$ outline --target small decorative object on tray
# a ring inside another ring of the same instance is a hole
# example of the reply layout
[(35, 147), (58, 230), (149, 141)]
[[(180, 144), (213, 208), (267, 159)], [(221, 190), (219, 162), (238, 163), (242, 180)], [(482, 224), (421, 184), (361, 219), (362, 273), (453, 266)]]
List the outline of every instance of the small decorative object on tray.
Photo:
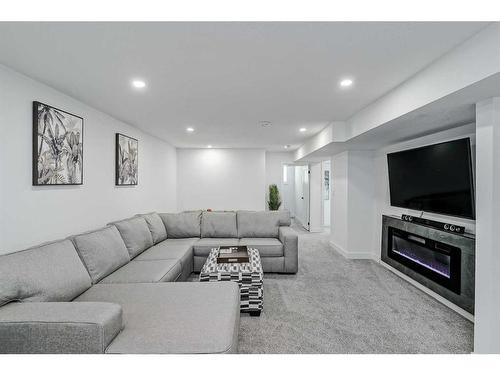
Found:
[(247, 246), (220, 246), (219, 251), (217, 258), (217, 263), (249, 263), (249, 257), (248, 250)]

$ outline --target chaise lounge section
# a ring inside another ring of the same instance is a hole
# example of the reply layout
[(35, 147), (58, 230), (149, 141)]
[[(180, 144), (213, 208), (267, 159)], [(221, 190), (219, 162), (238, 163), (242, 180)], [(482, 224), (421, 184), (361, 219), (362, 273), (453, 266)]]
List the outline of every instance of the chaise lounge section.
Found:
[[(138, 274), (130, 273), (123, 283), (106, 282), (115, 272), (108, 275), (111, 255), (116, 251), (109, 251), (106, 266), (99, 269), (92, 268), (92, 277), (88, 272), (71, 241), (63, 240), (0, 257), (0, 306), (0, 353), (228, 353), (237, 351), (239, 323), (239, 291), (236, 283), (212, 283), (208, 286), (200, 283), (182, 283), (160, 282), (165, 278), (159, 277), (153, 282), (144, 278), (149, 273)], [(113, 227), (81, 236), (101, 239), (110, 242), (114, 232)], [(201, 312), (210, 314), (211, 326), (200, 316)], [(117, 271), (132, 266), (133, 262), (129, 261)], [(82, 238), (78, 242), (82, 253)], [(160, 268), (165, 261), (158, 261)], [(168, 272), (168, 268), (164, 267), (162, 272)]]

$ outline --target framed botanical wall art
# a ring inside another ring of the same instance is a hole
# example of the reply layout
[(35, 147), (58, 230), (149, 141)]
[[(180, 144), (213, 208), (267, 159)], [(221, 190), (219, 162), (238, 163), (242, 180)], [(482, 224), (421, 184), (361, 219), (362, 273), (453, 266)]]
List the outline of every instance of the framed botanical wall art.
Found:
[(57, 185), (83, 185), (83, 118), (40, 102), (33, 101), (33, 143), (32, 182), (34, 186)]
[(138, 140), (116, 132), (116, 154), (115, 177), (115, 184), (119, 186), (132, 185), (137, 185), (138, 181)]

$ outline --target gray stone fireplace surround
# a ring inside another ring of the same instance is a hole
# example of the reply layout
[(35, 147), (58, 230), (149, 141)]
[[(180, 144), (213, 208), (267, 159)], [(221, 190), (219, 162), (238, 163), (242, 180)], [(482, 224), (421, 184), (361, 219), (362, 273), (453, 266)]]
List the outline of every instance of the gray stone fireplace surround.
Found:
[[(397, 217), (383, 215), (382, 228), (382, 237), (381, 260), (401, 272), (460, 307), (472, 314), (474, 313), (475, 260), (475, 240), (472, 235), (464, 234), (464, 235), (446, 232), (423, 225), (410, 222), (404, 221)], [(454, 291), (429, 278), (423, 274), (403, 264), (399, 261), (390, 256), (391, 236), (392, 228), (415, 235), (420, 238), (424, 238), (436, 241), (442, 244), (458, 248), (460, 261), (458, 270), (460, 277), (457, 293)]]

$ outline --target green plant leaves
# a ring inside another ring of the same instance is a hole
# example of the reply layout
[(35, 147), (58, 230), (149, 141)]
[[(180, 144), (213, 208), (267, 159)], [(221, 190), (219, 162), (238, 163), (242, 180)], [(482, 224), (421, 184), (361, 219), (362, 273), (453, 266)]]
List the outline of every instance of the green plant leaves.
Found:
[(268, 206), (269, 210), (278, 210), (281, 205), (281, 200), (278, 188), (276, 184), (271, 184), (273, 185), (269, 185), (269, 195)]

